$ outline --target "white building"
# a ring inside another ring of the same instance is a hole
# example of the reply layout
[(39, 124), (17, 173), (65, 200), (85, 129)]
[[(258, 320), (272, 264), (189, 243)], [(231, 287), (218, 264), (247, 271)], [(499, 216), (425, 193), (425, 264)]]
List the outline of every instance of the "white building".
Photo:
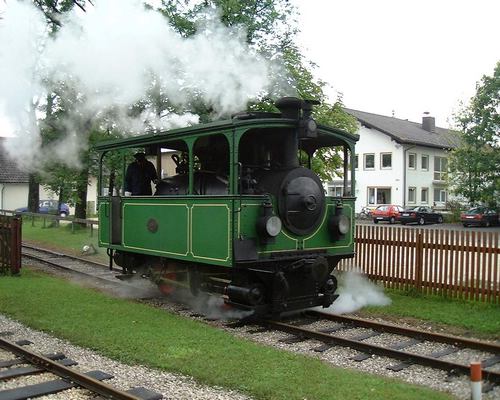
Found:
[[(14, 160), (10, 158), (4, 148), (2, 142), (6, 139), (0, 136), (0, 209), (7, 210), (14, 210), (21, 207), (26, 207), (28, 203), (29, 181), (29, 177), (28, 173), (23, 171), (18, 168)], [(94, 208), (86, 210), (91, 213), (95, 213), (96, 194), (97, 183), (95, 178), (91, 178), (87, 192), (87, 202)], [(57, 195), (40, 185), (39, 200), (48, 200), (57, 199)], [(71, 214), (74, 214), (74, 209), (72, 206), (70, 209)]]
[[(360, 212), (363, 206), (375, 207), (382, 204), (394, 204), (406, 207), (421, 205), (428, 205), (438, 208), (445, 208), (449, 196), (444, 179), (447, 166), (447, 150), (455, 147), (458, 142), (456, 133), (447, 129), (435, 127), (435, 117), (425, 116), (420, 123), (348, 109), (344, 110), (356, 118), (360, 125), (358, 132), (360, 138), (356, 146), (356, 186), (355, 190), (356, 202), (356, 212)], [(330, 194), (338, 193), (343, 184), (339, 181), (332, 181), (329, 186)]]

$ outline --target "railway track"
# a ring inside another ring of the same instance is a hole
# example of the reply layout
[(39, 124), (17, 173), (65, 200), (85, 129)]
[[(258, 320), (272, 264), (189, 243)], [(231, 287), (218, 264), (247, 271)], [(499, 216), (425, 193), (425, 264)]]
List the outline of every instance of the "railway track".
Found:
[(124, 298), (149, 299), (158, 295), (157, 288), (147, 279), (142, 279), (137, 275), (133, 275), (125, 276), (121, 273), (121, 269), (115, 268), (110, 269), (108, 265), (88, 260), (84, 258), (61, 253), (25, 244), (22, 244), (22, 256), (27, 259), (33, 260), (39, 263), (47, 265), (50, 269), (62, 272), (63, 275), (67, 273), (77, 277), (76, 281), (84, 282), (90, 286), (102, 289), (107, 290), (116, 296)]
[[(387, 369), (397, 372), (405, 369), (412, 365), (421, 365), (446, 371), (451, 375), (467, 375), (470, 371), (470, 365), (453, 360), (453, 355), (465, 350), (481, 352), (482, 374), (484, 380), (489, 382), (488, 390), (500, 383), (500, 344), (485, 342), (435, 333), (357, 318), (335, 315), (314, 311), (304, 312), (303, 317), (297, 322), (288, 323), (282, 321), (266, 320), (259, 323), (266, 329), (272, 329), (292, 334), (281, 341), (287, 343), (295, 343), (312, 339), (323, 343), (323, 345), (310, 349), (315, 352), (324, 352), (336, 346), (349, 347), (357, 352), (349, 358), (357, 362), (361, 362), (370, 358), (374, 355), (398, 360), (399, 362), (387, 365)], [(422, 354), (417, 351), (411, 351), (423, 342), (446, 344), (444, 348)], [(383, 345), (371, 343), (372, 338), (381, 337), (385, 335)], [(362, 328), (362, 333), (346, 334), (348, 330)], [(318, 329), (309, 327), (321, 321), (323, 326)], [(325, 326), (324, 321), (332, 322)]]
[(39, 261), (40, 261), (58, 268), (78, 273), (87, 274), (85, 275), (94, 274), (98, 277), (104, 278), (113, 277), (119, 274), (120, 270), (114, 268), (110, 270), (107, 265), (89, 260), (84, 258), (70, 255), (30, 245), (24, 244), (22, 246), (22, 256)]
[[(393, 371), (402, 371), (412, 365), (420, 365), (446, 371), (451, 375), (468, 375), (470, 364), (453, 360), (454, 355), (465, 349), (481, 352), (482, 371), (484, 380), (490, 383), (484, 389), (488, 390), (500, 383), (500, 344), (485, 342), (414, 329), (357, 318), (329, 314), (316, 311), (306, 311), (299, 323), (267, 320), (258, 322), (263, 328), (286, 332), (292, 335), (282, 341), (293, 343), (312, 339), (324, 343), (311, 350), (319, 353), (327, 351), (336, 346), (348, 347), (356, 352), (349, 358), (359, 363), (375, 355), (399, 361), (395, 363), (389, 363), (386, 368)], [(23, 246), (23, 255), (54, 266), (116, 283), (119, 270), (110, 271), (107, 265), (90, 262), (84, 259), (29, 246)], [(422, 354), (415, 350), (421, 343), (444, 344), (444, 348)], [(380, 337), (384, 334), (389, 336), (383, 345), (369, 343), (374, 338)], [(316, 329), (309, 327), (320, 321), (328, 321), (329, 326)], [(352, 329), (360, 329), (364, 332), (351, 335), (345, 333)], [(242, 325), (235, 322), (235, 326)]]
[(0, 349), (16, 357), (1, 359), (7, 355), (0, 356), (0, 382), (40, 374), (48, 373), (54, 375), (54, 379), (35, 384), (25, 385), (17, 383), (16, 388), (0, 390), (0, 400), (22, 400), (66, 391), (75, 387), (84, 388), (93, 393), (108, 399), (121, 400), (162, 400), (162, 395), (141, 387), (137, 387), (126, 391), (120, 390), (109, 385), (103, 381), (113, 378), (110, 374), (98, 370), (88, 371), (83, 373), (69, 367), (76, 366), (77, 362), (67, 358), (61, 353), (54, 353), (42, 355), (28, 350), (26, 346), (33, 343), (26, 340), (14, 342), (5, 339), (9, 332), (0, 333)]

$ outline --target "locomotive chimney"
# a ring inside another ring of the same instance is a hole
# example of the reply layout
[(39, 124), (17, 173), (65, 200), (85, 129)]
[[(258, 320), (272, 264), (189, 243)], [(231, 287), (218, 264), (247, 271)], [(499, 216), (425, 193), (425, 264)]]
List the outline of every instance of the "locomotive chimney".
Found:
[(429, 112), (424, 112), (424, 114), (422, 120), (422, 129), (423, 129), (429, 132), (434, 133), (435, 131), (435, 118), (431, 116)]
[(283, 118), (292, 119), (299, 119), (303, 103), (301, 99), (294, 97), (282, 97), (275, 102), (275, 106), (279, 109), (281, 113)]
[[(276, 101), (275, 105), (280, 111), (283, 118), (289, 119), (300, 120), (303, 102), (301, 99), (293, 97), (283, 97)], [(297, 129), (294, 129), (287, 140), (284, 141), (283, 145), (284, 149), (283, 154), (283, 164), (285, 168), (299, 167), (298, 152), (298, 134)]]

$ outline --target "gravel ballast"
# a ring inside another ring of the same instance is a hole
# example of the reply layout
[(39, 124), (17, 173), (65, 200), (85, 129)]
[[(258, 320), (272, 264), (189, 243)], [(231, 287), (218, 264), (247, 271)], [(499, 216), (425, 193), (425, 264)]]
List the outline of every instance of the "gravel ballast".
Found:
[[(192, 378), (175, 374), (155, 370), (141, 366), (134, 366), (126, 365), (102, 356), (93, 351), (79, 347), (45, 333), (31, 329), (5, 316), (0, 314), (0, 332), (8, 331), (13, 333), (4, 338), (10, 341), (15, 341), (23, 339), (27, 339), (34, 343), (27, 348), (38, 353), (44, 353), (63, 352), (67, 357), (79, 362), (75, 367), (80, 371), (100, 370), (114, 376), (114, 378), (105, 382), (122, 390), (127, 390), (133, 387), (141, 386), (164, 395), (164, 399), (225, 400), (249, 400), (249, 397), (236, 392), (198, 384)], [(4, 382), (0, 381), (0, 391), (29, 384), (33, 384), (55, 379), (52, 374), (42, 374), (33, 376), (20, 378)], [(76, 400), (94, 398), (88, 391), (81, 389), (72, 389), (61, 393), (40, 397), (40, 399)], [(2, 359), (9, 359), (13, 357), (1, 352)]]
[[(318, 347), (324, 343), (314, 340), (306, 340), (295, 343), (288, 343), (281, 341), (291, 336), (287, 333), (272, 331), (256, 332), (256, 327), (246, 327), (228, 328), (226, 322), (222, 320), (205, 322), (228, 331), (238, 336), (263, 344), (317, 358), (338, 367), (346, 368), (398, 379), (411, 384), (426, 386), (436, 390), (448, 392), (457, 398), (463, 400), (470, 399), (471, 394), (469, 377), (464, 375), (454, 376), (448, 376), (447, 372), (417, 365), (413, 365), (398, 372), (391, 371), (386, 367), (400, 363), (399, 361), (385, 357), (373, 356), (362, 362), (354, 361), (350, 358), (360, 352), (345, 347), (335, 346), (322, 353), (315, 352), (311, 349)], [(459, 362), (467, 365), (470, 361), (486, 359), (486, 354), (473, 350), (466, 350), (458, 351), (456, 358), (451, 355), (442, 358)], [(425, 354), (444, 349), (447, 345), (436, 343), (424, 342), (406, 349), (407, 350)], [(152, 304), (162, 307), (169, 311), (193, 318), (192, 312), (185, 309), (182, 305), (156, 300)], [(384, 334), (379, 337), (370, 338), (366, 341), (383, 346), (392, 341), (402, 340), (402, 336)], [(496, 386), (493, 390), (483, 394), (483, 400), (500, 400), (500, 386)], [(308, 328), (320, 329), (333, 325), (333, 322), (323, 320), (308, 326)], [(365, 333), (367, 329), (358, 328), (337, 334), (344, 337)], [(200, 317), (193, 317), (200, 320), (204, 319)]]
[[(212, 326), (227, 330), (231, 334), (269, 346), (318, 358), (334, 366), (361, 371), (398, 379), (410, 383), (429, 387), (436, 390), (445, 391), (460, 399), (470, 399), (470, 382), (467, 376), (448, 376), (446, 372), (415, 365), (398, 372), (388, 370), (387, 366), (397, 364), (398, 361), (375, 355), (362, 362), (356, 362), (350, 359), (357, 351), (338, 346), (321, 353), (315, 352), (310, 349), (320, 346), (320, 342), (309, 340), (292, 344), (279, 341), (290, 335), (274, 331), (255, 332), (255, 327), (228, 328), (224, 320), (207, 321), (202, 315), (207, 310), (193, 309), (164, 298), (151, 300), (141, 300), (143, 302), (189, 318), (202, 321)], [(199, 386), (190, 378), (156, 371), (142, 367), (130, 367), (102, 357), (88, 350), (79, 348), (40, 332), (32, 331), (5, 317), (0, 317), (0, 330), (15, 330), (10, 327), (3, 327), (4, 322), (18, 326), (16, 333), (20, 339), (30, 339), (37, 346), (45, 346), (44, 342), (49, 343), (41, 351), (66, 351), (62, 345), (75, 348), (74, 352), (65, 354), (83, 365), (82, 369), (99, 369), (117, 376), (110, 383), (124, 389), (136, 386), (143, 386), (164, 393), (165, 398), (194, 399), (246, 399), (249, 398), (237, 393), (220, 389)], [(369, 342), (382, 344), (399, 339), (394, 335), (383, 334), (379, 337), (369, 338)], [(422, 352), (429, 352), (441, 349), (442, 345), (425, 342), (415, 347)], [(84, 285), (106, 291), (110, 290), (98, 280), (87, 279)], [(500, 386), (482, 396), (484, 400), (500, 399)], [(460, 362), (466, 363), (473, 355), (461, 351)], [(313, 325), (315, 329), (332, 325), (332, 322), (322, 321)], [(359, 328), (351, 330), (350, 335), (355, 335), (367, 331)], [(42, 336), (30, 336), (31, 332)], [(65, 279), (72, 279), (65, 273)], [(89, 364), (83, 364), (88, 358)], [(49, 270), (45, 266), (40, 269)], [(116, 373), (123, 369), (124, 373)], [(225, 314), (219, 310), (218, 314)], [(78, 355), (85, 354), (84, 358)], [(31, 263), (35, 267), (37, 263)]]

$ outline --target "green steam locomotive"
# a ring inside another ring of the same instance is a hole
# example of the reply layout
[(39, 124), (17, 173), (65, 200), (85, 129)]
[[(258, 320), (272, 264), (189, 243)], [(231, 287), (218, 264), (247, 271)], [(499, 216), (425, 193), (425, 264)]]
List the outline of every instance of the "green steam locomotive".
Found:
[[(188, 287), (194, 295), (205, 292), (222, 296), (227, 303), (242, 309), (252, 310), (258, 315), (274, 315), (289, 311), (316, 306), (328, 307), (336, 298), (337, 282), (332, 272), (340, 260), (354, 256), (354, 147), (358, 136), (330, 127), (317, 125), (311, 114), (315, 102), (288, 97), (275, 102), (280, 113), (242, 112), (228, 120), (100, 143), (96, 148), (100, 153), (99, 194), (98, 199), (99, 221), (99, 245), (107, 248), (110, 260), (123, 268), (124, 273), (140, 272), (147, 275), (166, 292), (177, 286)], [(139, 149), (149, 158), (156, 160), (156, 168), (160, 175), (153, 195), (124, 196), (123, 182), (128, 158)], [(322, 183), (310, 167), (316, 151), (325, 148), (343, 155), (343, 196), (327, 196)]]

